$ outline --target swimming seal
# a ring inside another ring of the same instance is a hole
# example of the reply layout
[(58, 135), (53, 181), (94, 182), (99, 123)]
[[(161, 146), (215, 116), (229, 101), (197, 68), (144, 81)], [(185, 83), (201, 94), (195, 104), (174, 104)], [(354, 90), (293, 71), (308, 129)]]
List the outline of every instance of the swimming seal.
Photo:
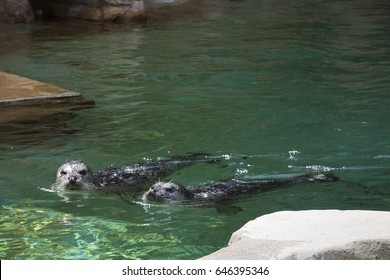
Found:
[(159, 159), (152, 161), (139, 162), (132, 165), (120, 167), (110, 167), (94, 174), (88, 165), (81, 161), (70, 161), (63, 164), (59, 167), (56, 177), (56, 183), (51, 187), (56, 190), (91, 190), (118, 191), (122, 189), (136, 191), (140, 189), (146, 184), (152, 181), (161, 179), (180, 169), (193, 164), (201, 162), (209, 163), (218, 162), (218, 158), (207, 158), (208, 154), (198, 153), (193, 153), (180, 156), (176, 156), (166, 159)]
[(224, 180), (206, 183), (192, 189), (188, 189), (181, 185), (174, 182), (156, 182), (144, 195), (144, 199), (149, 201), (158, 202), (186, 202), (193, 201), (198, 205), (214, 203), (227, 202), (239, 197), (246, 196), (256, 192), (268, 190), (283, 186), (308, 182), (331, 182), (338, 181), (339, 178), (330, 173), (310, 173), (283, 179), (266, 179), (252, 180), (234, 179)]

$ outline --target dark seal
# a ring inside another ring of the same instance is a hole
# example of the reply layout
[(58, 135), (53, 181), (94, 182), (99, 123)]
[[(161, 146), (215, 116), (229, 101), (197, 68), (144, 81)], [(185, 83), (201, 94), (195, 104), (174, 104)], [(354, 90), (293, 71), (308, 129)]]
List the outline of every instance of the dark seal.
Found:
[(208, 204), (213, 203), (228, 202), (240, 197), (247, 196), (257, 192), (273, 189), (279, 187), (308, 182), (332, 182), (340, 180), (337, 177), (330, 173), (310, 173), (285, 179), (272, 179), (250, 180), (236, 179), (224, 180), (206, 183), (194, 188), (188, 189), (181, 185), (174, 182), (156, 182), (144, 195), (144, 199), (155, 202), (185, 202), (194, 201), (197, 205), (202, 204)]
[(147, 161), (136, 163), (132, 165), (119, 167), (110, 167), (94, 174), (88, 165), (81, 161), (70, 161), (60, 166), (57, 173), (56, 183), (51, 187), (56, 190), (90, 190), (119, 191), (122, 189), (131, 190), (135, 192), (141, 189), (148, 183), (154, 182), (167, 176), (178, 170), (196, 163), (204, 162), (209, 163), (218, 162), (219, 160), (215, 158), (209, 158), (208, 154), (198, 153), (193, 153), (180, 156), (176, 156), (165, 159), (160, 159)]

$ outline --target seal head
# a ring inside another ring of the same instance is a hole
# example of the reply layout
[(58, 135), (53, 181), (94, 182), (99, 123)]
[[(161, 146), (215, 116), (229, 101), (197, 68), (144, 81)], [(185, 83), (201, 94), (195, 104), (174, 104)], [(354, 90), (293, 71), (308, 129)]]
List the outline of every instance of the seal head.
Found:
[(91, 189), (95, 189), (94, 180), (93, 174), (91, 168), (82, 161), (70, 161), (60, 166), (57, 172), (57, 177), (56, 181), (55, 188), (63, 190), (67, 189), (72, 190), (87, 189), (85, 190)]
[(151, 201), (158, 202), (166, 202), (183, 201), (192, 199), (195, 195), (193, 193), (182, 186), (176, 183), (172, 182), (156, 182), (144, 195), (144, 199)]

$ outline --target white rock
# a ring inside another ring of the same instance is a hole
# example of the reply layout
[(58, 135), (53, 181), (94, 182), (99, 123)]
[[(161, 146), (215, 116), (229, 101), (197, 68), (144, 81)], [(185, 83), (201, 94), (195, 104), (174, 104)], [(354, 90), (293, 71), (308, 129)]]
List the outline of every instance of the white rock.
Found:
[(335, 210), (310, 210), (308, 211), (288, 211), (278, 212), (262, 216), (249, 222), (233, 234), (227, 247), (202, 258), (203, 259), (390, 259), (390, 212), (376, 211), (350, 210), (345, 211)]

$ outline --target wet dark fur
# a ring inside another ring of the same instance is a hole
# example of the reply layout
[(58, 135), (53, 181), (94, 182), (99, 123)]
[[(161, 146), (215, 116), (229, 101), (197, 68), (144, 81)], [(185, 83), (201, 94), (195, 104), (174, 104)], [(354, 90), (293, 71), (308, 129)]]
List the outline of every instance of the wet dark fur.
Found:
[[(74, 189), (72, 190), (83, 189), (98, 190), (108, 192), (118, 192), (126, 190), (127, 192), (134, 193), (139, 192), (148, 183), (153, 183), (158, 180), (162, 179), (176, 171), (196, 163), (202, 162), (209, 163), (218, 162), (220, 159), (208, 158), (207, 154), (199, 153), (193, 153), (180, 156), (176, 156), (166, 159), (161, 159), (137, 163), (129, 166), (117, 167), (110, 167), (104, 170), (92, 174), (91, 170), (84, 162), (72, 161), (61, 166), (57, 174), (57, 183), (53, 188), (62, 189)], [(64, 168), (64, 166), (76, 166), (81, 170), (72, 170), (72, 168)], [(85, 178), (85, 173), (90, 176)]]
[[(331, 182), (338, 181), (339, 178), (330, 173), (311, 173), (284, 179), (272, 179), (250, 180), (234, 179), (217, 181), (206, 183), (194, 188), (188, 189), (179, 184), (172, 182), (157, 182), (143, 195), (146, 200), (157, 202), (181, 202), (188, 205), (191, 204), (195, 206), (216, 206), (220, 213), (230, 209), (224, 207), (239, 197), (245, 197), (257, 192), (273, 189), (279, 187), (309, 182)], [(233, 212), (240, 209), (236, 208)]]
[(99, 189), (106, 190), (111, 190), (115, 188), (132, 187), (135, 191), (141, 188), (146, 184), (166, 177), (178, 170), (196, 163), (203, 162), (216, 162), (216, 159), (208, 159), (204, 158), (204, 154), (188, 154), (188, 155), (172, 157), (172, 158), (134, 164), (135, 165), (120, 167), (113, 167), (94, 173), (94, 180), (95, 184)]

